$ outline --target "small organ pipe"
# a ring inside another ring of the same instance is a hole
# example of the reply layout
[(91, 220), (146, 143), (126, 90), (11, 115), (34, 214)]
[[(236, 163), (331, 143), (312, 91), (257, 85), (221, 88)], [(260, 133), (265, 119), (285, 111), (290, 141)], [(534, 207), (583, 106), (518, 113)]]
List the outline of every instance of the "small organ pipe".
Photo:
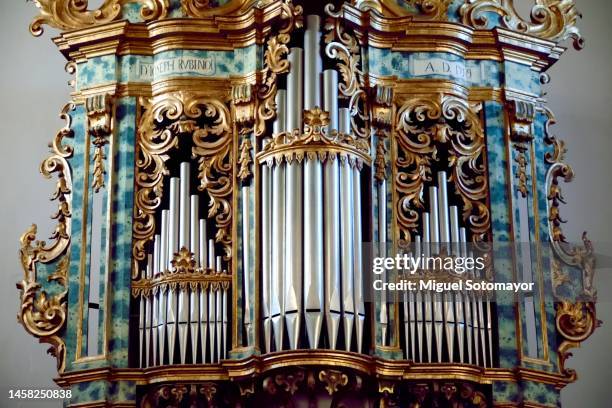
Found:
[(438, 179), (438, 208), (439, 220), (440, 242), (442, 243), (442, 247), (446, 248), (447, 254), (450, 253), (449, 242), (450, 244), (450, 233), (448, 200), (447, 185), (447, 175), (445, 171), (441, 171), (437, 173)]
[(285, 323), (287, 328), (289, 347), (293, 349), (297, 349), (301, 326), (302, 304), (302, 279), (303, 275), (302, 264), (302, 251), (303, 247), (302, 228), (303, 221), (302, 216), (302, 163), (293, 161), (286, 164), (286, 191), (285, 206), (286, 212), (285, 231), (286, 249), (284, 291), (283, 289), (284, 301)]
[(209, 334), (208, 333), (208, 293), (207, 289), (202, 288), (199, 292), (199, 317), (200, 337), (200, 341), (202, 356), (202, 362), (205, 363), (207, 362), (207, 342)]
[(429, 213), (426, 212), (422, 214), (422, 245), (423, 253), (425, 257), (430, 257), (430, 218)]
[(208, 243), (208, 268), (211, 272), (215, 270), (215, 253), (214, 240), (209, 238)]
[(221, 360), (222, 335), (222, 290), (219, 286), (215, 292), (216, 313), (215, 316), (216, 342), (217, 362)]
[(181, 364), (185, 364), (186, 359), (188, 334), (189, 330), (189, 322), (190, 318), (189, 313), (190, 296), (188, 288), (180, 289), (178, 291), (178, 308), (177, 323), (178, 327), (179, 349), (180, 360)]
[(304, 177), (304, 231), (304, 302), (306, 329), (310, 348), (318, 348), (323, 319), (324, 302), (323, 249), (323, 202), (322, 165), (317, 157), (309, 158), (305, 158)]
[(338, 121), (339, 121), (338, 126), (341, 133), (347, 134), (347, 135), (351, 133), (351, 123), (350, 110), (347, 108), (339, 108)]
[(153, 263), (153, 267), (152, 276), (156, 276), (160, 271), (160, 254), (161, 242), (161, 238), (159, 234), (156, 234), (154, 238), (154, 248)]
[(227, 356), (228, 334), (227, 325), (228, 327), (228, 312), (229, 308), (228, 301), (228, 290), (224, 288), (222, 290), (222, 305), (223, 309), (222, 318), (222, 329), (223, 335), (222, 352), (221, 356), (224, 360)]
[(250, 253), (251, 243), (250, 234), (252, 227), (250, 224), (250, 187), (246, 186), (242, 186), (242, 193), (243, 227), (242, 233), (243, 243), (243, 277), (242, 275), (244, 292), (244, 324), (247, 335), (247, 343), (250, 339), (251, 319), (251, 303), (252, 299), (250, 277), (252, 272), (250, 268), (252, 254)]
[[(386, 181), (384, 180), (378, 183), (378, 228), (380, 248), (380, 256), (386, 256), (386, 238), (387, 232), (386, 209)], [(383, 346), (387, 345), (388, 317), (388, 313), (386, 291), (382, 291), (379, 296), (381, 296), (379, 321), (381, 326), (381, 342)], [(385, 270), (381, 276), (383, 281), (387, 281), (387, 274)]]
[(215, 269), (214, 269), (216, 273), (221, 273), (222, 267), (222, 257), (220, 256), (216, 256), (216, 260)]
[(342, 210), (340, 213), (341, 235), (341, 257), (342, 285), (344, 333), (345, 335), (345, 350), (350, 351), (353, 330), (354, 312), (354, 241), (349, 238), (353, 236), (354, 229), (353, 224), (354, 219), (353, 206), (353, 195), (352, 170), (349, 158), (346, 158), (340, 162), (341, 181), (340, 186), (340, 207)]
[(215, 313), (216, 309), (215, 300), (215, 294), (213, 290), (212, 285), (210, 285), (207, 293), (208, 313), (208, 329), (209, 337), (208, 335), (209, 345), (208, 343), (209, 349), (210, 362), (212, 363), (216, 361), (215, 354), (215, 335), (216, 331), (215, 322)]
[(334, 130), (338, 130), (338, 74), (336, 70), (332, 69), (323, 71), (324, 105), (324, 110), (329, 113), (329, 124), (328, 128), (330, 132)]
[(195, 364), (196, 362), (198, 345), (199, 341), (198, 336), (200, 309), (200, 294), (201, 290), (198, 286), (198, 288), (190, 290), (189, 295), (189, 322), (190, 336), (192, 355), (192, 363)]
[(286, 131), (292, 132), (294, 129), (298, 129), (301, 133), (302, 127), (303, 101), (303, 70), (302, 66), (303, 62), (303, 49), (294, 47), (290, 49), (288, 56), (288, 60), (290, 64), (290, 69), (287, 78), (287, 106)]
[(305, 85), (304, 94), (304, 110), (310, 110), (316, 106), (321, 107), (320, 74), (322, 70), (322, 60), (319, 47), (320, 35), (320, 17), (317, 15), (308, 15), (306, 18), (306, 29), (304, 35), (304, 81)]
[(165, 345), (166, 323), (167, 300), (166, 291), (161, 288), (158, 292), (158, 303), (159, 307), (158, 318), (158, 329), (159, 351), (159, 365), (164, 365), (165, 351)]
[(283, 162), (272, 168), (273, 187), (272, 192), (272, 241), (274, 244), (272, 248), (272, 268), (271, 291), (271, 301), (270, 312), (273, 325), (276, 350), (278, 351), (282, 349), (284, 329), (284, 316), (283, 291), (284, 285), (283, 281), (285, 264), (284, 260), (285, 250), (285, 193), (284, 189), (285, 185), (285, 163)]
[(180, 164), (180, 191), (179, 195), (180, 199), (179, 206), (179, 239), (178, 250), (184, 247), (190, 249), (190, 180), (190, 165), (187, 161)]
[(170, 180), (170, 196), (168, 237), (168, 257), (167, 261), (168, 263), (167, 267), (170, 271), (173, 269), (172, 262), (175, 253), (179, 250), (178, 246), (179, 222), (179, 178), (173, 176)]
[(262, 239), (261, 243), (262, 247), (262, 296), (263, 310), (264, 352), (271, 352), (271, 329), (270, 310), (271, 290), (270, 286), (271, 282), (271, 261), (272, 249), (271, 244), (272, 240), (271, 227), (271, 184), (271, 172), (269, 167), (265, 162), (262, 166), (262, 174), (261, 178), (262, 182), (261, 204), (262, 214)]
[(200, 240), (199, 221), (199, 197), (196, 195), (190, 195), (190, 233), (189, 250), (193, 253), (195, 262), (196, 262), (196, 267), (200, 267), (200, 245), (199, 238)]
[(353, 169), (353, 179), (354, 229), (353, 235), (354, 255), (354, 291), (356, 332), (357, 340), (357, 352), (361, 353), (363, 349), (363, 336), (365, 320), (365, 311), (363, 287), (362, 243), (361, 196), (360, 169), (356, 165)]
[(438, 245), (440, 237), (439, 232), (439, 223), (438, 210), (437, 193), (438, 189), (434, 186), (429, 186), (429, 199), (430, 229), (431, 255), (433, 256), (438, 254), (439, 250), (439, 245)]
[(160, 255), (159, 257), (160, 261), (159, 268), (159, 272), (162, 273), (168, 269), (168, 234), (168, 216), (169, 218), (168, 210), (162, 210), (161, 215), (161, 242)]
[(276, 109), (276, 117), (273, 123), (273, 134), (276, 135), (282, 132), (286, 131), (287, 115), (287, 90), (278, 89), (275, 97)]
[(208, 254), (207, 247), (208, 239), (207, 241), (206, 220), (201, 218), (199, 221), (199, 265), (204, 271), (207, 267), (207, 259)]
[(339, 168), (337, 159), (333, 160), (329, 159), (325, 162), (324, 179), (324, 212), (325, 226), (324, 231), (325, 253), (325, 312), (327, 324), (328, 335), (331, 349), (336, 349), (336, 345), (340, 320), (341, 307), (340, 280), (340, 267), (339, 260), (340, 256), (339, 227)]
[(166, 323), (168, 344), (168, 348), (169, 364), (174, 364), (174, 353), (176, 342), (177, 308), (177, 304), (178, 300), (176, 292), (176, 289), (171, 289), (169, 286), (166, 293), (167, 299), (167, 310)]
[[(152, 327), (151, 317), (152, 311), (152, 300), (153, 294), (150, 293), (146, 298), (145, 311), (145, 336), (146, 340), (145, 351), (146, 349), (145, 358), (145, 367), (149, 366), (150, 358), (151, 343)], [(155, 263), (154, 258), (155, 257), (149, 254), (148, 257), (148, 264), (146, 277), (150, 280), (153, 276), (153, 270)]]
[(460, 244), (459, 223), (458, 206), (450, 206), (450, 224), (451, 240), (452, 244), (451, 247), (451, 254), (456, 256), (460, 256), (459, 246)]

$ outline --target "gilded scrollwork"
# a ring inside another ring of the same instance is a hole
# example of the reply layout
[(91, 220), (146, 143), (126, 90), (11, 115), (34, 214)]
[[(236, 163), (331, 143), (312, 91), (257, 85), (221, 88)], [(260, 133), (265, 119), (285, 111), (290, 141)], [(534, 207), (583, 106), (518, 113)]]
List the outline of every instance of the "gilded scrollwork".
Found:
[(407, 0), (403, 1), (391, 0), (355, 0), (353, 2), (356, 7), (364, 11), (373, 10), (385, 16), (391, 17), (412, 16), (419, 19), (430, 20), (437, 20), (442, 21), (447, 20), (448, 7), (452, 0)]
[(601, 323), (596, 317), (595, 303), (591, 302), (579, 302), (562, 301), (556, 304), (556, 328), (562, 340), (558, 348), (560, 371), (572, 379), (576, 379), (576, 374), (574, 370), (565, 367), (566, 360), (572, 355), (569, 349), (579, 347), (580, 343), (584, 341), (592, 335), (595, 330)]
[(350, 100), (348, 104), (351, 117), (351, 131), (360, 138), (369, 138), (369, 122), (367, 104), (367, 95), (365, 89), (365, 76), (361, 68), (361, 59), (359, 43), (355, 36), (345, 31), (345, 27), (342, 21), (343, 10), (336, 11), (331, 3), (325, 7), (325, 12), (328, 16), (325, 25), (326, 33), (324, 37), (326, 55), (333, 60), (338, 60), (337, 67), (342, 80), (339, 85), (340, 97)]
[[(72, 146), (62, 144), (64, 138), (73, 136), (70, 113), (75, 107), (71, 102), (62, 109), (60, 116), (66, 123), (50, 144), (52, 155), (42, 162), (40, 170), (45, 177), (49, 178), (55, 173), (58, 179), (55, 190), (50, 198), (58, 203), (58, 211), (51, 217), (57, 221), (57, 225), (51, 236), (51, 244), (36, 240), (37, 227), (33, 223), (20, 238), (20, 257), (24, 275), (23, 280), (16, 284), (21, 291), (21, 303), (18, 318), (27, 332), (38, 338), (40, 342), (52, 344), (49, 352), (57, 358), (58, 371), (63, 372), (65, 363), (65, 344), (58, 334), (63, 328), (66, 321), (66, 285), (69, 262), (67, 251), (70, 243), (71, 225), (71, 202), (72, 186), (70, 168), (67, 159), (73, 155)], [(58, 260), (55, 271), (46, 278), (50, 282), (54, 281), (64, 288), (60, 293), (50, 295), (46, 290), (39, 291), (43, 287), (37, 280), (37, 263), (47, 264)]]
[(281, 18), (283, 22), (281, 27), (275, 31), (277, 34), (270, 37), (267, 41), (266, 50), (264, 54), (264, 68), (262, 71), (262, 79), (258, 86), (257, 93), (257, 113), (255, 119), (255, 135), (259, 137), (263, 135), (266, 131), (266, 122), (276, 117), (276, 109), (275, 98), (277, 90), (277, 76), (289, 71), (290, 66), (287, 56), (289, 51), (287, 45), (290, 40), (290, 33), (295, 29), (302, 27), (303, 24), (302, 17), (303, 10), (301, 6), (294, 6), (291, 1), (287, 1), (282, 4), (282, 11)]
[(582, 272), (582, 297), (588, 300), (594, 301), (597, 293), (594, 286), (595, 258), (593, 246), (585, 231), (582, 236), (583, 246), (581, 247), (566, 244), (566, 238), (560, 225), (565, 222), (561, 217), (559, 208), (561, 203), (565, 203), (559, 183), (561, 178), (564, 182), (570, 182), (574, 176), (572, 168), (563, 162), (564, 155), (566, 151), (564, 143), (551, 134), (550, 128), (555, 122), (554, 116), (550, 110), (544, 108), (544, 112), (547, 116), (544, 142), (553, 147), (553, 151), (545, 154), (544, 160), (550, 164), (546, 177), (548, 212), (549, 235), (552, 247), (556, 256), (567, 265), (580, 268)]
[(448, 151), (448, 166), (451, 170), (450, 180), (454, 183), (455, 191), (463, 202), (462, 218), (470, 225), (473, 242), (487, 241), (490, 225), (490, 216), (486, 201), (488, 188), (486, 175), (484, 134), (477, 112), (462, 100), (448, 96), (441, 96), (438, 100), (431, 98), (417, 98), (409, 100), (398, 110), (396, 124), (398, 153), (395, 162), (397, 171), (395, 183), (398, 195), (397, 208), (401, 240), (411, 242), (411, 232), (416, 230), (419, 219), (419, 209), (424, 207), (423, 194), (425, 184), (431, 180), (431, 168), (434, 162), (439, 161), (439, 147), (443, 145)]
[[(197, 160), (198, 165), (199, 191), (206, 192), (210, 196), (208, 218), (215, 219), (217, 230), (215, 240), (222, 245), (225, 253), (225, 261), (231, 258), (231, 234), (232, 212), (231, 202), (232, 188), (232, 136), (229, 110), (225, 103), (218, 99), (187, 92), (178, 92), (145, 102), (145, 112), (141, 120), (137, 136), (137, 147), (135, 209), (133, 229), (134, 238), (133, 253), (135, 262), (145, 260), (145, 244), (152, 238), (155, 230), (155, 211), (161, 201), (163, 193), (163, 177), (169, 173), (166, 164), (170, 151), (178, 146), (180, 136), (191, 135), (193, 144), (191, 149), (192, 157)], [(137, 278), (138, 268), (136, 264), (133, 270), (133, 277)]]
[(509, 29), (532, 35), (544, 39), (559, 42), (571, 38), (576, 49), (581, 49), (584, 45), (584, 41), (576, 25), (577, 19), (581, 16), (573, 0), (536, 0), (530, 14), (530, 22), (523, 19), (515, 9), (514, 0), (468, 0), (458, 9), (463, 23), (476, 28), (486, 28), (492, 15), (499, 16), (500, 24)]
[(140, 14), (144, 21), (166, 18), (169, 6), (168, 0), (105, 0), (96, 10), (89, 10), (89, 0), (34, 0), (35, 5), (39, 9), (39, 13), (30, 24), (30, 32), (35, 36), (40, 36), (43, 32), (43, 25), (47, 25), (60, 30), (76, 30), (103, 24), (117, 20), (121, 18), (123, 5), (129, 3), (136, 3), (141, 4)]
[(255, 0), (231, 0), (220, 6), (217, 1), (203, 0), (181, 0), (182, 11), (189, 17), (200, 18), (209, 17), (213, 15), (228, 15), (239, 11), (246, 8), (255, 2)]

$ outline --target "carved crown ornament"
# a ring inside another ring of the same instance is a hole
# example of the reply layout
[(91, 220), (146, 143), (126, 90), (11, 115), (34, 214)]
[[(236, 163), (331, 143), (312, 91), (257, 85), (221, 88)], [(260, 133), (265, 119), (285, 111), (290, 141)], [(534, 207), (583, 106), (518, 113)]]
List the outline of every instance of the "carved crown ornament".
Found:
[(304, 134), (300, 133), (297, 129), (292, 132), (283, 132), (277, 135), (268, 143), (264, 147), (257, 157), (259, 162), (276, 160), (278, 164), (283, 159), (289, 162), (296, 160), (300, 162), (306, 157), (313, 157), (318, 156), (321, 161), (338, 159), (342, 161), (348, 160), (351, 165), (361, 167), (364, 161), (368, 164), (371, 160), (369, 156), (369, 146), (366, 140), (339, 132), (335, 130), (328, 135), (327, 128), (329, 121), (329, 114), (319, 108), (313, 109), (304, 111)]

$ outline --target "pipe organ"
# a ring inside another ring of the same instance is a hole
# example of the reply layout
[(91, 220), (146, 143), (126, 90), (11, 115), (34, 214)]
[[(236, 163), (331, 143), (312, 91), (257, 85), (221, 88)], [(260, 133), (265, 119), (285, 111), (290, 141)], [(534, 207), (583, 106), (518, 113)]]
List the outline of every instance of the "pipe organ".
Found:
[[(563, 160), (564, 146), (549, 130), (555, 119), (545, 103), (546, 70), (558, 60), (569, 40), (578, 49), (584, 45), (576, 25), (579, 14), (571, 0), (535, 4), (530, 21), (518, 16), (511, 1), (358, 1), (314, 2), (230, 0), (211, 2), (189, 0), (105, 1), (96, 10), (86, 2), (40, 1), (30, 31), (38, 37), (46, 25), (60, 30), (54, 41), (67, 60), (73, 93), (59, 116), (66, 122), (50, 143), (52, 155), (40, 165), (43, 175), (56, 177), (57, 226), (49, 243), (37, 241), (35, 224), (21, 236), (20, 324), (42, 342), (49, 343), (58, 364), (58, 385), (72, 389), (66, 406), (269, 406), (558, 407), (560, 389), (577, 378), (566, 365), (570, 349), (589, 337), (596, 328), (593, 246), (585, 235), (581, 245), (567, 245), (561, 227), (561, 180), (570, 181), (573, 171)], [(411, 259), (413, 264), (375, 269), (393, 259)], [(530, 289), (514, 292), (502, 288), (524, 285)]]

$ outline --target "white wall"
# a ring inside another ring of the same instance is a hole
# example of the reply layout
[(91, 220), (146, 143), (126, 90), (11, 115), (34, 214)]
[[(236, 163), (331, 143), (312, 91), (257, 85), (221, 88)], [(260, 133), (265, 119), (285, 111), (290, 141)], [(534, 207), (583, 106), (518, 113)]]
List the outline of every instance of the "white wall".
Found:
[[(38, 39), (32, 38), (27, 29), (36, 7), (22, 0), (0, 3), (0, 92), (0, 141), (0, 153), (2, 197), (0, 216), (2, 274), (0, 319), (0, 406), (19, 406), (6, 399), (8, 389), (54, 387), (51, 379), (55, 374), (55, 359), (45, 355), (46, 346), (40, 345), (16, 323), (18, 300), (15, 283), (23, 277), (18, 260), (18, 237), (33, 221), (39, 225), (39, 238), (47, 238), (53, 226), (48, 217), (55, 207), (46, 200), (54, 186), (39, 175), (37, 165), (48, 154), (47, 144), (62, 124), (57, 115), (69, 96), (70, 89), (65, 83), (71, 78), (63, 71), (64, 61), (51, 42), (51, 29)], [(550, 105), (557, 117), (556, 134), (567, 142), (569, 150), (567, 161), (573, 166), (577, 176), (575, 182), (563, 188), (569, 204), (562, 209), (562, 215), (570, 222), (564, 227), (570, 240), (578, 240), (583, 229), (588, 230), (599, 251), (611, 255), (612, 206), (610, 202), (612, 182), (612, 138), (607, 133), (611, 123), (612, 87), (609, 77), (612, 60), (612, 29), (609, 21), (612, 15), (612, 3), (605, 0), (577, 0), (584, 17), (580, 25), (587, 40), (586, 49), (580, 52), (570, 50), (551, 71), (552, 79), (549, 92)], [(599, 315), (606, 323), (571, 359), (569, 365), (578, 369), (580, 381), (567, 387), (563, 394), (564, 406), (570, 408), (587, 406), (593, 408), (610, 406), (607, 391), (610, 383), (609, 368), (612, 362), (609, 349), (612, 339), (612, 276), (609, 269), (599, 273), (596, 282), (600, 291)], [(54, 406), (59, 404), (27, 402), (20, 406)]]

